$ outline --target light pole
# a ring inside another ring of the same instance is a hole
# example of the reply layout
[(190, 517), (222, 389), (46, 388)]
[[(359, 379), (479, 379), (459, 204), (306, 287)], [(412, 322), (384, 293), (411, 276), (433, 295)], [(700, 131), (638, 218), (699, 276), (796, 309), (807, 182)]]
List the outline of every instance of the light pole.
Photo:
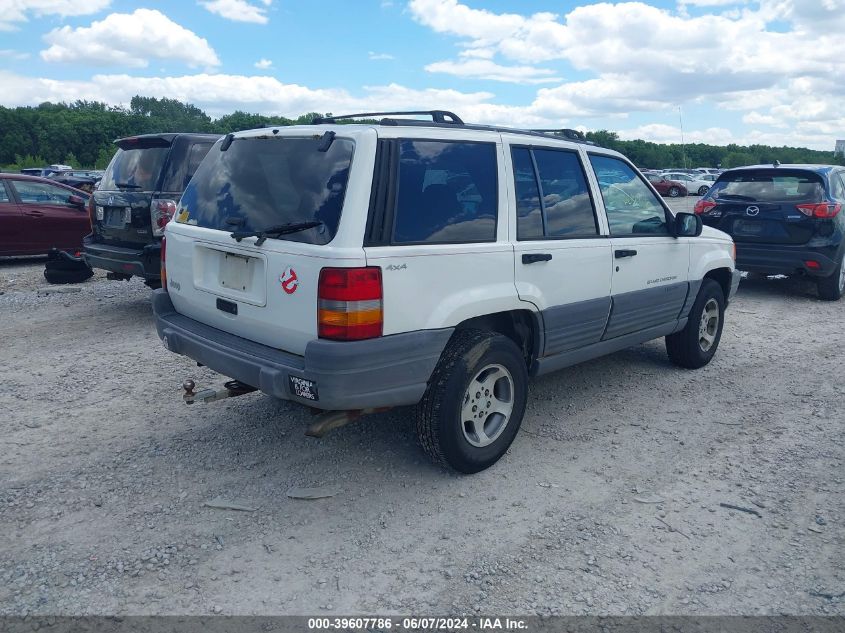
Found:
[(684, 136), (683, 125), (682, 112), (682, 108), (679, 104), (678, 108), (679, 112), (679, 117), (681, 136), (681, 141), (682, 157), (683, 165), (686, 170), (687, 166), (685, 152)]

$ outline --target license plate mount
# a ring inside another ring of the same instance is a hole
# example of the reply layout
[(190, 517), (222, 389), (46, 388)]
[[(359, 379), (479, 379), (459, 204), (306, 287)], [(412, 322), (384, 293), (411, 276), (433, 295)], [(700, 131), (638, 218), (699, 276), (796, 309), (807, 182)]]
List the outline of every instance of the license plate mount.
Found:
[(224, 253), (220, 263), (220, 269), (219, 280), (221, 287), (242, 292), (246, 291), (250, 277), (250, 260), (251, 258), (231, 253)]

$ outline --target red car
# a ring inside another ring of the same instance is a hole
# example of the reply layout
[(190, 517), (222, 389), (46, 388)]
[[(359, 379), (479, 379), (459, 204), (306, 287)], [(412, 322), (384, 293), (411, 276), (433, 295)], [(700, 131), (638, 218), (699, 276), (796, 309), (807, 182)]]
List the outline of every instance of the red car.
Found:
[(87, 208), (89, 193), (43, 178), (18, 174), (0, 173), (0, 256), (47, 254), (53, 248), (64, 251), (77, 252), (81, 250), (83, 237), (91, 232), (90, 220)]
[(685, 185), (677, 181), (669, 180), (658, 174), (646, 173), (645, 176), (662, 196), (676, 197), (688, 195), (688, 191)]

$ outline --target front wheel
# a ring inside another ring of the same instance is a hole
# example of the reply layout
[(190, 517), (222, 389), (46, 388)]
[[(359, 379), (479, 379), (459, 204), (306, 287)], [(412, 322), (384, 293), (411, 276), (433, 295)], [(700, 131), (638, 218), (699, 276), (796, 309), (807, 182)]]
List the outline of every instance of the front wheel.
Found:
[(718, 348), (723, 328), (725, 303), (724, 294), (720, 285), (712, 279), (704, 279), (684, 329), (665, 338), (667, 352), (671, 362), (679, 366), (691, 369), (697, 369), (709, 363)]
[(459, 330), (453, 335), (432, 375), (427, 391), (415, 411), (416, 430), (422, 447), (433, 461), (463, 473), (476, 473), (494, 464), (507, 450), (519, 429), (524, 413), (527, 395), (527, 367), (521, 351), (511, 340), (500, 334), (474, 330)]
[(840, 258), (838, 266), (834, 270), (831, 275), (820, 279), (817, 283), (818, 294), (823, 300), (835, 301), (840, 299), (845, 291), (845, 254)]

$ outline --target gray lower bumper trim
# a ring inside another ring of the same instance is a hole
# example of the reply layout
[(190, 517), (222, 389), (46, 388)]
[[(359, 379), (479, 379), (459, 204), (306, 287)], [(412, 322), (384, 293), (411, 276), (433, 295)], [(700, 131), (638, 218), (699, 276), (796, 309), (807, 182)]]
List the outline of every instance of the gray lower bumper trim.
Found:
[(731, 301), (737, 293), (741, 278), (741, 272), (735, 269), (732, 273), (731, 286), (729, 294), (727, 298), (727, 304)]
[[(362, 341), (342, 342), (315, 340), (307, 345), (304, 357), (291, 354), (216, 329), (177, 313), (165, 290), (153, 292), (153, 308), (158, 333), (171, 351), (187, 356), (222, 374), (253, 386), (272, 396), (295, 401), (325, 410), (344, 410), (417, 404), (423, 395), (429, 378), (454, 329), (426, 330), (400, 334)], [(319, 400), (313, 401), (293, 395), (289, 386), (289, 375), (316, 382)]]

